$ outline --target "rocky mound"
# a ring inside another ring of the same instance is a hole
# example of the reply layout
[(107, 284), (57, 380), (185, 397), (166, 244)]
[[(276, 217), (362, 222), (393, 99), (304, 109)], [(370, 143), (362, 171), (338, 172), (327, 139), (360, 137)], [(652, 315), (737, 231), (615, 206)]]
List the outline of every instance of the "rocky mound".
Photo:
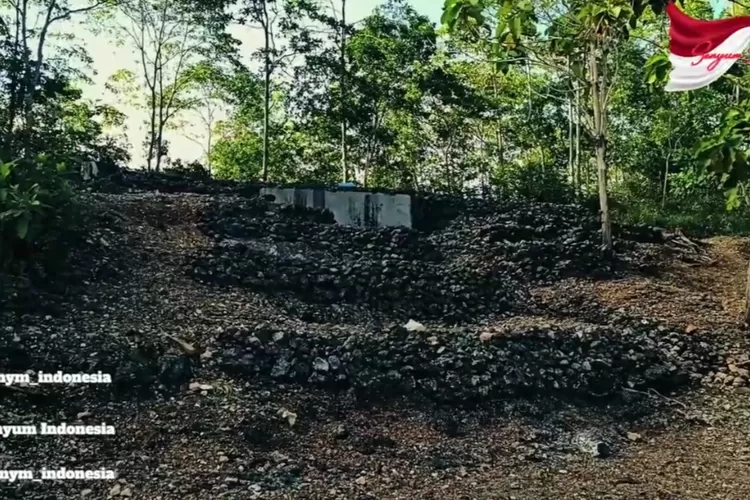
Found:
[(328, 213), (306, 208), (279, 207), (260, 198), (221, 197), (207, 213), (201, 227), (213, 241), (211, 249), (198, 258), (191, 269), (192, 274), (203, 281), (244, 286), (271, 294), (282, 294), (304, 303), (321, 305), (339, 303), (362, 305), (377, 311), (388, 311), (392, 318), (440, 319), (457, 323), (471, 322), (482, 316), (505, 313), (525, 303), (525, 287), (531, 283), (548, 282), (568, 275), (612, 271), (614, 261), (604, 257), (599, 247), (599, 231), (596, 219), (578, 207), (546, 204), (510, 203), (480, 206), (454, 219), (441, 229), (422, 231), (399, 228), (359, 228), (338, 226)]
[(237, 194), (249, 196), (258, 196), (260, 186), (256, 184), (219, 180), (208, 178), (196, 178), (175, 173), (163, 173), (147, 172), (140, 170), (122, 169), (112, 174), (95, 180), (87, 184), (95, 191), (115, 194), (136, 191), (158, 191), (162, 193), (230, 194)]
[[(427, 238), (445, 255), (456, 261), (461, 260), (466, 267), (492, 269), (507, 274), (513, 274), (524, 283), (536, 283), (547, 282), (567, 276), (597, 272), (609, 272), (613, 270), (614, 261), (604, 255), (600, 249), (601, 234), (598, 220), (583, 208), (571, 205), (522, 202), (484, 203), (468, 207), (466, 212), (457, 216), (444, 229), (432, 232)], [(627, 251), (627, 245), (618, 241), (617, 250)]]
[(470, 403), (514, 396), (559, 395), (586, 397), (611, 395), (625, 388), (638, 390), (652, 388), (665, 392), (701, 379), (720, 363), (720, 356), (705, 339), (643, 322), (622, 320), (612, 326), (588, 325), (523, 328), (502, 333), (480, 332), (476, 329), (409, 331), (401, 326), (364, 334), (348, 334), (342, 330), (300, 331), (259, 324), (253, 328), (235, 327), (226, 329), (221, 336), (220, 364), (224, 370), (237, 375), (336, 388), (353, 388), (364, 397), (385, 397), (407, 394), (445, 402)]

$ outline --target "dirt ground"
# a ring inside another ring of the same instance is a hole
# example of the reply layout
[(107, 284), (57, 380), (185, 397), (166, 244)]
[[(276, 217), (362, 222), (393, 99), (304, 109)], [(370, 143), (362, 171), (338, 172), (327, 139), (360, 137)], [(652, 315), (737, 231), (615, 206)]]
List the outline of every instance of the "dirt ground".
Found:
[[(354, 409), (336, 396), (283, 385), (272, 387), (229, 379), (216, 371), (199, 371), (196, 380), (211, 387), (146, 399), (116, 398), (78, 388), (59, 396), (59, 407), (16, 393), (2, 392), (2, 415), (41, 419), (56, 416), (72, 419), (84, 412), (116, 425), (118, 435), (113, 440), (95, 440), (83, 437), (0, 443), (0, 457), (7, 466), (70, 464), (115, 468), (120, 476), (116, 483), (80, 482), (0, 486), (1, 498), (56, 499), (136, 498), (145, 500), (240, 499), (495, 499), (737, 499), (750, 499), (750, 391), (705, 387), (680, 395), (643, 394), (663, 406), (660, 413), (639, 428), (595, 408), (582, 409), (568, 404), (549, 404), (546, 411), (525, 412), (510, 404), (505, 412), (456, 411), (446, 408), (432, 415), (405, 403)], [(38, 348), (53, 350), (73, 349), (98, 336), (119, 336), (132, 331), (171, 333), (199, 345), (210, 345), (216, 329), (228, 324), (274, 318), (273, 305), (244, 290), (219, 291), (196, 283), (180, 269), (187, 254), (203, 243), (191, 204), (154, 208), (135, 201), (119, 207), (126, 231), (103, 233), (109, 244), (128, 249), (132, 271), (120, 285), (99, 287), (92, 283), (84, 306), (78, 301), (59, 317), (28, 317), (23, 321), (59, 335)], [(730, 354), (746, 352), (745, 334), (737, 326), (742, 313), (748, 242), (734, 237), (710, 240), (714, 265), (694, 267), (675, 261), (658, 278), (641, 276), (611, 281), (568, 280), (535, 291), (536, 298), (562, 309), (593, 303), (623, 309), (693, 331), (712, 331)], [(595, 458), (571, 447), (572, 437), (586, 431), (627, 436), (609, 458)], [(277, 417), (280, 408), (296, 414), (295, 425), (285, 426)]]

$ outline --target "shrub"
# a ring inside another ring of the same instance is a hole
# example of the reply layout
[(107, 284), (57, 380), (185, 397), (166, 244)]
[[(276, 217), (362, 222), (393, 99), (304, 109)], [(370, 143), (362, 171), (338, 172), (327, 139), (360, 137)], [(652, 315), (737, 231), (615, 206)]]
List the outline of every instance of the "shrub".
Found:
[(43, 265), (59, 262), (65, 255), (58, 239), (78, 218), (78, 208), (75, 202), (71, 186), (66, 177), (70, 175), (63, 164), (52, 164), (43, 154), (33, 160), (22, 159), (0, 164), (0, 272), (12, 272), (17, 263), (22, 270), (25, 264), (41, 255), (45, 256)]
[(510, 166), (501, 172), (497, 172), (493, 175), (492, 183), (502, 196), (515, 196), (525, 199), (541, 202), (553, 202), (564, 203), (571, 202), (574, 198), (574, 192), (569, 183), (565, 180), (563, 171), (553, 166), (544, 166), (539, 163), (529, 163), (522, 166)]
[(164, 169), (164, 173), (170, 173), (191, 178), (197, 180), (204, 180), (210, 178), (210, 175), (207, 169), (198, 161), (193, 161), (189, 163), (184, 163), (179, 159), (173, 161), (169, 167)]

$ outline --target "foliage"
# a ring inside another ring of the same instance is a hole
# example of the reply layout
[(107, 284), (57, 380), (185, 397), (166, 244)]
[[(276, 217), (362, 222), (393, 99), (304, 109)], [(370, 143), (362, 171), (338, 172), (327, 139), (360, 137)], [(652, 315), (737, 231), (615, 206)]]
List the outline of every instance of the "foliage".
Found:
[(201, 79), (201, 71), (196, 70), (212, 53), (212, 32), (205, 24), (195, 22), (196, 16), (183, 8), (183, 4), (176, 0), (124, 0), (116, 4), (115, 19), (123, 18), (123, 22), (117, 22), (114, 32), (120, 42), (130, 44), (138, 58), (138, 67), (136, 71), (124, 68), (110, 76), (107, 87), (112, 92), (125, 98), (129, 104), (146, 111), (148, 131), (145, 147), (147, 169), (159, 171), (163, 160), (168, 155), (165, 131), (176, 115), (195, 106), (195, 100), (186, 95), (190, 86)]
[(186, 163), (179, 159), (178, 159), (171, 162), (169, 166), (164, 170), (165, 172), (187, 177), (198, 180), (205, 180), (210, 178), (208, 169), (198, 161), (193, 161)]
[(78, 208), (74, 200), (72, 188), (66, 177), (69, 173), (65, 164), (55, 164), (43, 153), (34, 159), (18, 159), (8, 162), (0, 163), (0, 257), (1, 271), (7, 271), (20, 262), (25, 262), (42, 255), (42, 261), (47, 260), (43, 254), (56, 246), (58, 255), (52, 255), (52, 259), (60, 259), (64, 250), (57, 238), (78, 219)]
[[(86, 79), (79, 63), (88, 64), (85, 49), (55, 29), (77, 20), (89, 20), (88, 16), (106, 8), (111, 2), (72, 2), (57, 0), (9, 3), (0, 15), (0, 158), (0, 273), (25, 271), (33, 275), (51, 265), (65, 262), (67, 236), (80, 219), (75, 183), (79, 166), (95, 159), (104, 175), (125, 164), (129, 158), (128, 152), (108, 131), (123, 124), (125, 116), (112, 106), (83, 99), (76, 82)], [(52, 39), (66, 41), (61, 45), (49, 44)]]
[(558, 169), (546, 168), (539, 163), (530, 163), (520, 168), (508, 169), (503, 172), (498, 172), (492, 180), (492, 185), (497, 188), (503, 197), (514, 197), (541, 202), (569, 203), (574, 201), (574, 193), (572, 187), (563, 176), (562, 172)]

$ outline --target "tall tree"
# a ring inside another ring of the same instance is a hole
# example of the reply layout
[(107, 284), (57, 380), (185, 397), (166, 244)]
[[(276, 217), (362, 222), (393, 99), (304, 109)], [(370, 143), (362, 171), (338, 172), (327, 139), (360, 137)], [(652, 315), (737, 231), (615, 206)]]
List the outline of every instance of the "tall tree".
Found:
[[(26, 130), (26, 143), (22, 145), (28, 150), (29, 143), (35, 124), (34, 104), (40, 96), (40, 86), (45, 62), (45, 53), (50, 36), (54, 27), (77, 16), (90, 13), (109, 4), (112, 0), (88, 0), (73, 8), (68, 0), (14, 0), (6, 3), (12, 13), (8, 20), (2, 23), (3, 34), (6, 38), (11, 55), (18, 63), (17, 69), (10, 74), (10, 100), (8, 104), (8, 119), (5, 125), (4, 142), (6, 148), (12, 150), (16, 148), (13, 142), (13, 131), (19, 117), (23, 119), (23, 125)], [(39, 19), (43, 19), (41, 25), (35, 25)]]
[(184, 77), (187, 81), (184, 99), (184, 112), (169, 124), (169, 129), (176, 132), (192, 142), (200, 146), (208, 173), (212, 174), (212, 151), (215, 140), (215, 128), (227, 109), (228, 92), (227, 83), (230, 77), (222, 67), (206, 62), (202, 62), (189, 68)]
[[(611, 214), (609, 208), (607, 150), (608, 108), (612, 93), (616, 55), (623, 41), (628, 39), (630, 29), (634, 28), (645, 9), (645, 0), (607, 0), (537, 3), (527, 0), (518, 2), (511, 0), (445, 0), (443, 22), (452, 30), (468, 30), (478, 34), (493, 33), (494, 42), (490, 46), (499, 65), (505, 68), (510, 61), (516, 60), (554, 68), (561, 74), (566, 74), (568, 60), (575, 58), (570, 66), (574, 76), (586, 87), (590, 112), (587, 117), (588, 131), (593, 141), (602, 227), (602, 242), (605, 249), (612, 250)], [(652, 6), (657, 12), (663, 8), (665, 2), (651, 1)], [(488, 26), (488, 19), (495, 22), (495, 28)], [(537, 27), (543, 20), (545, 29)], [(583, 71), (585, 62), (588, 71)]]
[(137, 72), (127, 69), (120, 70), (110, 78), (109, 88), (117, 92), (134, 94), (140, 90), (136, 82), (140, 79), (146, 89), (145, 103), (139, 103), (148, 110), (146, 149), (147, 169), (159, 171), (163, 157), (166, 153), (164, 133), (171, 120), (181, 111), (187, 107), (184, 97), (189, 84), (188, 72), (192, 65), (202, 59), (209, 44), (204, 27), (194, 21), (194, 17), (182, 8), (182, 4), (176, 0), (122, 0), (116, 13), (117, 33), (135, 48), (140, 68)]
[(346, 19), (346, 0), (341, 0), (340, 55), (340, 80), (341, 106), (342, 110), (341, 117), (341, 149), (342, 179), (344, 183), (348, 181), (347, 120), (347, 62), (346, 57), (347, 39), (346, 34), (347, 30)]
[(273, 82), (272, 78), (279, 69), (283, 69), (290, 59), (294, 56), (295, 52), (282, 44), (277, 35), (278, 28), (284, 29), (294, 24), (297, 11), (293, 8), (287, 8), (288, 0), (245, 0), (245, 5), (242, 10), (242, 16), (262, 29), (264, 42), (259, 54), (262, 61), (262, 71), (264, 84), (263, 145), (263, 157), (262, 161), (263, 181), (267, 183), (269, 174), (270, 150), (271, 111)]

